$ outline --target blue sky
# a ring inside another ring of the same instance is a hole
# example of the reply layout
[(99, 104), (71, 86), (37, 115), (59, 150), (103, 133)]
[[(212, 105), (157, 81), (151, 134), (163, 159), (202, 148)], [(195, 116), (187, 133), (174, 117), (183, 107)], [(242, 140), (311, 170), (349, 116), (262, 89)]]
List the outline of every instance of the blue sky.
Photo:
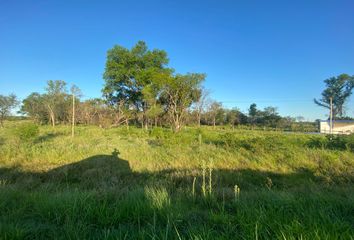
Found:
[[(178, 72), (204, 72), (208, 76), (205, 85), (212, 92), (211, 96), (228, 107), (238, 107), (245, 111), (251, 103), (255, 101), (260, 108), (270, 105), (278, 107), (280, 114), (294, 116), (301, 115), (308, 119), (324, 118), (328, 112), (314, 105), (312, 99), (319, 96), (324, 87), (323, 79), (343, 73), (354, 74), (354, 0), (316, 0), (278, 1), (269, 0), (199, 1), (50, 1), (10, 1), (2, 0), (0, 4), (0, 94), (16, 93), (21, 99), (34, 91), (42, 92), (48, 79), (61, 79), (79, 86), (86, 97), (99, 97), (104, 83), (102, 76), (104, 69), (106, 51), (116, 44), (130, 47), (140, 40), (146, 41), (149, 47), (163, 49), (168, 52), (171, 66)], [(354, 116), (354, 95), (348, 105), (348, 115)]]

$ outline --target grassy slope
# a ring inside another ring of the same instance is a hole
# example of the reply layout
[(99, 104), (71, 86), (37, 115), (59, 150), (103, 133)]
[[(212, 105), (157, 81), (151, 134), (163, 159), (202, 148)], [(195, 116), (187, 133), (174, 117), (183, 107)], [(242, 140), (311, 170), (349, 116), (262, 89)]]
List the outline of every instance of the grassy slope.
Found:
[[(354, 239), (354, 154), (345, 150), (341, 151), (310, 147), (323, 136), (235, 130), (187, 129), (175, 136), (167, 130), (155, 129), (149, 132), (134, 128), (102, 129), (95, 127), (78, 127), (75, 139), (71, 140), (69, 127), (61, 126), (54, 129), (50, 127), (41, 127), (39, 137), (28, 143), (19, 142), (11, 133), (14, 123), (8, 123), (6, 129), (0, 129), (0, 239), (33, 238), (114, 239), (218, 239)], [(235, 196), (235, 184), (240, 188), (240, 194)], [(203, 191), (203, 171), (205, 175), (205, 195)]]

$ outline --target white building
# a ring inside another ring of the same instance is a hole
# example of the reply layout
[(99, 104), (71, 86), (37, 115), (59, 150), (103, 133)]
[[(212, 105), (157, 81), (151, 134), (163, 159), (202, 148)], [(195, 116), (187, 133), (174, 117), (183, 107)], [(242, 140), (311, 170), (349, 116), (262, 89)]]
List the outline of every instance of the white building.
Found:
[[(354, 120), (333, 120), (333, 128), (332, 133), (335, 134), (350, 134), (354, 133)], [(329, 134), (331, 133), (330, 128), (330, 120), (320, 121), (320, 132)]]

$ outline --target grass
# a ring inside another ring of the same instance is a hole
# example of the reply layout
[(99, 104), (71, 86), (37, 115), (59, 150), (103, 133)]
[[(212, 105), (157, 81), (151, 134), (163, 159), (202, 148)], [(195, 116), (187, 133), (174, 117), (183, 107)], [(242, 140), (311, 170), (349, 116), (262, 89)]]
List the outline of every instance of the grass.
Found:
[(69, 126), (50, 127), (41, 125), (39, 136), (29, 141), (21, 141), (13, 132), (19, 122), (7, 122), (4, 129), (0, 129), (0, 239), (212, 239), (354, 239), (354, 155), (349, 141), (335, 139), (335, 144), (325, 136), (235, 129), (188, 128), (175, 135), (167, 129), (157, 128), (147, 131), (132, 127), (107, 129), (90, 126), (78, 126), (75, 138), (71, 139)]

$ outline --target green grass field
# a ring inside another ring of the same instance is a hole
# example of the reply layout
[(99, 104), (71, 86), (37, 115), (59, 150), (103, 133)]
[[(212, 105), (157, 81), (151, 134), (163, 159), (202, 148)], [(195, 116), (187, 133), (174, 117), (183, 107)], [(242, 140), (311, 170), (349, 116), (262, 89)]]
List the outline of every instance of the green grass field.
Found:
[(75, 139), (71, 139), (70, 126), (41, 126), (39, 137), (26, 141), (20, 140), (13, 131), (20, 122), (6, 122), (4, 129), (0, 129), (0, 239), (312, 239), (354, 239), (354, 155), (351, 144), (340, 145), (328, 144), (325, 136), (244, 130), (201, 128), (188, 128), (174, 135), (169, 129), (157, 128), (147, 131), (132, 127), (107, 129), (82, 126), (77, 127)]

